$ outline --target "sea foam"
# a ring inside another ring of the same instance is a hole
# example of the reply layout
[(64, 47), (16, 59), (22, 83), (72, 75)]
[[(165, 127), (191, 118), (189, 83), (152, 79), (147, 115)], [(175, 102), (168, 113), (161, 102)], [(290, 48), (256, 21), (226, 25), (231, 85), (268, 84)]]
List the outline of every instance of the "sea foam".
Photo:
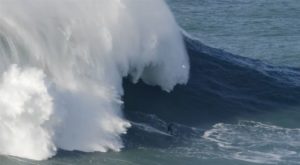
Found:
[(187, 56), (180, 31), (169, 9), (163, 0), (30, 0), (0, 0), (0, 73), (1, 77), (0, 86), (0, 154), (9, 155), (38, 160), (46, 159), (54, 155), (58, 148), (71, 151), (76, 150), (88, 152), (113, 150), (118, 152), (123, 146), (120, 135), (126, 132), (130, 124), (123, 116), (121, 111), (123, 90), (122, 81), (124, 77), (130, 77), (134, 83), (141, 80), (150, 85), (157, 85), (166, 91), (171, 91), (176, 84), (185, 84), (189, 76), (189, 60)]

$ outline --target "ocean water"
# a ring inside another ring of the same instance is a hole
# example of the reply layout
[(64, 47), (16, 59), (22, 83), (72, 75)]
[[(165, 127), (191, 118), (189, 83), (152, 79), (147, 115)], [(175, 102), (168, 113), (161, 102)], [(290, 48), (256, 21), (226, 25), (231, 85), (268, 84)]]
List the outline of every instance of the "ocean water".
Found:
[(238, 55), (258, 59), (279, 66), (290, 66), (299, 67), (299, 43), (300, 45), (299, 32), (300, 20), (298, 16), (300, 13), (300, 3), (296, 0), (263, 0), (259, 1), (247, 0), (190, 0), (186, 3), (179, 0), (168, 0), (180, 24), (184, 29), (207, 45), (225, 50)]
[[(300, 3), (296, 0), (187, 0), (169, 0), (165, 3), (160, 0), (88, 0), (83, 3), (81, 0), (46, 0), (42, 2), (37, 0), (0, 0), (0, 154), (0, 165), (103, 165), (202, 165), (253, 165), (266, 164), (295, 165), (300, 164), (300, 56), (299, 52), (300, 36), (299, 25)], [(166, 128), (172, 124), (172, 134)]]

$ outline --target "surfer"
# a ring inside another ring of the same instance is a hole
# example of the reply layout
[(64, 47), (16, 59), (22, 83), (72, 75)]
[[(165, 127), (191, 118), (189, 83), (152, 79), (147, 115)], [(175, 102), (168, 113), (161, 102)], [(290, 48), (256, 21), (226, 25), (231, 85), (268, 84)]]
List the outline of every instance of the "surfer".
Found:
[(174, 125), (173, 123), (169, 123), (167, 126), (167, 131), (170, 135), (174, 135), (174, 127), (173, 129)]

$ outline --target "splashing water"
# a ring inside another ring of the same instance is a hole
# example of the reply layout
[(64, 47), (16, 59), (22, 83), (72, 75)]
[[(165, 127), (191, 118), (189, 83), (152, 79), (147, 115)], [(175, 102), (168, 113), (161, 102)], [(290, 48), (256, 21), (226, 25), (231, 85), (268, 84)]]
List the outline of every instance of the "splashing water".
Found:
[(130, 76), (135, 83), (140, 79), (151, 85), (159, 85), (164, 91), (171, 91), (176, 84), (185, 84), (189, 76), (189, 63), (178, 27), (172, 15), (164, 2), (160, 0), (88, 0), (83, 2), (79, 0), (31, 0), (27, 1), (19, 0), (0, 0), (0, 75), (2, 75), (0, 86), (0, 153), (37, 160), (45, 159), (55, 155), (57, 148), (90, 152), (111, 150), (119, 151), (123, 146), (120, 136), (130, 125), (122, 116), (121, 107), (122, 103), (121, 98), (123, 94), (122, 78)]

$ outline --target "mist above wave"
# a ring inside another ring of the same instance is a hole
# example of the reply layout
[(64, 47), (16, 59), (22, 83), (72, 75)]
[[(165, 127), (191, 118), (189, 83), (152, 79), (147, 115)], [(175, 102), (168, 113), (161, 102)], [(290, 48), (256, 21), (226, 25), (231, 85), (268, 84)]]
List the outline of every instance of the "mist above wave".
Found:
[(123, 90), (122, 85), (122, 78), (130, 76), (135, 83), (140, 79), (151, 85), (159, 85), (164, 91), (171, 91), (176, 84), (185, 84), (189, 76), (189, 63), (178, 26), (164, 1), (158, 0), (88, 0), (84, 1), (78, 0), (27, 0), (0, 0), (0, 73), (1, 77), (0, 86), (0, 153), (3, 154), (39, 160), (48, 158), (55, 155), (57, 148), (68, 150), (78, 150), (87, 152), (112, 150), (119, 151), (123, 146), (120, 136), (131, 125), (123, 118), (121, 110)]

